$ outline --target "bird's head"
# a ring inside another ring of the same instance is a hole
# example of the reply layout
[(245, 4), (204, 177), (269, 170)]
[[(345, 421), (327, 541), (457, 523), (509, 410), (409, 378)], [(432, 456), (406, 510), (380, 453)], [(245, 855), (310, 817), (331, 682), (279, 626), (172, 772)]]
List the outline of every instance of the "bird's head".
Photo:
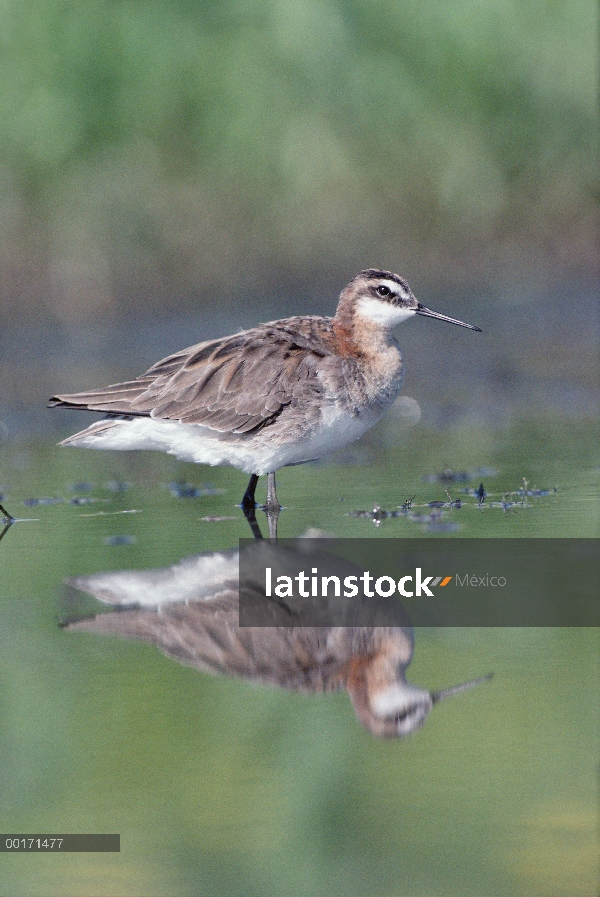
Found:
[(353, 318), (390, 329), (414, 315), (431, 317), (480, 332), (480, 328), (431, 310), (418, 301), (412, 292), (406, 280), (394, 273), (377, 269), (366, 269), (357, 274), (341, 294), (338, 316), (343, 309), (346, 313), (350, 307)]

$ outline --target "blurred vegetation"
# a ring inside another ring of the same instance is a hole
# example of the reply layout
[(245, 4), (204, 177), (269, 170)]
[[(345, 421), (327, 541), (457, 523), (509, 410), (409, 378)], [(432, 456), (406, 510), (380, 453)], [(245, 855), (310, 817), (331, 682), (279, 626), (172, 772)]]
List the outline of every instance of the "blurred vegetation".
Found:
[(591, 273), (594, 255), (593, 200), (596, 56), (594, 14), (590, 4), (528, 0), (401, 2), (397, 0), (166, 0), (69, 3), (58, 0), (6, 1), (0, 12), (0, 148), (0, 242), (2, 313), (9, 318), (30, 310), (66, 321), (102, 316), (144, 304), (147, 309), (212, 299), (226, 304), (233, 289), (268, 290), (324, 282), (332, 290), (364, 264), (383, 264), (443, 285), (489, 285), (515, 269), (572, 276)]

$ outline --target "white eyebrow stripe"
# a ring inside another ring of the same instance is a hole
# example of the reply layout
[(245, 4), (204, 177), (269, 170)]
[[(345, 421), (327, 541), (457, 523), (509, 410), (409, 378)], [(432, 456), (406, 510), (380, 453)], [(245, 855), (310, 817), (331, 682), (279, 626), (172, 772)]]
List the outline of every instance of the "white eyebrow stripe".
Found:
[(383, 279), (380, 283), (388, 288), (392, 294), (397, 295), (404, 300), (410, 299), (410, 295), (408, 291), (404, 289), (401, 285), (394, 281)]

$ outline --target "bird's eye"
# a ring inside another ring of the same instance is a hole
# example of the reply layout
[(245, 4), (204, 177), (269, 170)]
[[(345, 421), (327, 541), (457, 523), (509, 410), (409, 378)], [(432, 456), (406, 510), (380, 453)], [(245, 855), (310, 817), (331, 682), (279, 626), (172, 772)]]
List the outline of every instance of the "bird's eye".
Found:
[(390, 291), (389, 287), (386, 286), (382, 284), (382, 285), (377, 286), (376, 291), (380, 296), (385, 297), (389, 296), (391, 291)]

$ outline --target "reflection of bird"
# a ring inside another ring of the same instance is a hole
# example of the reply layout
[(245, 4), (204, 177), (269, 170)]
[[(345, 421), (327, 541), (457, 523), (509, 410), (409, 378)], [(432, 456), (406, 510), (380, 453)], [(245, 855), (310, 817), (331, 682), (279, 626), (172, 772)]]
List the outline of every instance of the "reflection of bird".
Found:
[(380, 736), (403, 736), (422, 726), (433, 705), (443, 698), (484, 681), (478, 680), (433, 694), (407, 682), (404, 676), (413, 654), (412, 629), (404, 627), (243, 627), (239, 625), (238, 552), (230, 552), (192, 556), (167, 569), (102, 573), (71, 580), (72, 584), (113, 606), (113, 611), (67, 624), (65, 628), (140, 638), (158, 646), (166, 655), (201, 670), (231, 674), (246, 679), (305, 692), (325, 692), (345, 688), (350, 695), (358, 718), (374, 734)]
[(334, 318), (312, 316), (294, 317), (260, 325), (234, 335), (194, 345), (160, 361), (137, 379), (82, 393), (52, 397), (49, 404), (105, 412), (109, 417), (66, 439), (62, 445), (104, 449), (159, 449), (184, 460), (213, 465), (229, 464), (252, 475), (242, 505), (254, 508), (254, 494), (259, 475), (268, 474), (267, 509), (278, 509), (274, 472), (281, 467), (313, 460), (349, 444), (371, 428), (392, 403), (400, 389), (403, 373), (402, 355), (391, 331), (396, 325), (415, 314), (436, 318), (476, 330), (480, 329), (430, 310), (417, 301), (405, 280), (390, 272), (368, 269), (359, 273), (342, 292)]

